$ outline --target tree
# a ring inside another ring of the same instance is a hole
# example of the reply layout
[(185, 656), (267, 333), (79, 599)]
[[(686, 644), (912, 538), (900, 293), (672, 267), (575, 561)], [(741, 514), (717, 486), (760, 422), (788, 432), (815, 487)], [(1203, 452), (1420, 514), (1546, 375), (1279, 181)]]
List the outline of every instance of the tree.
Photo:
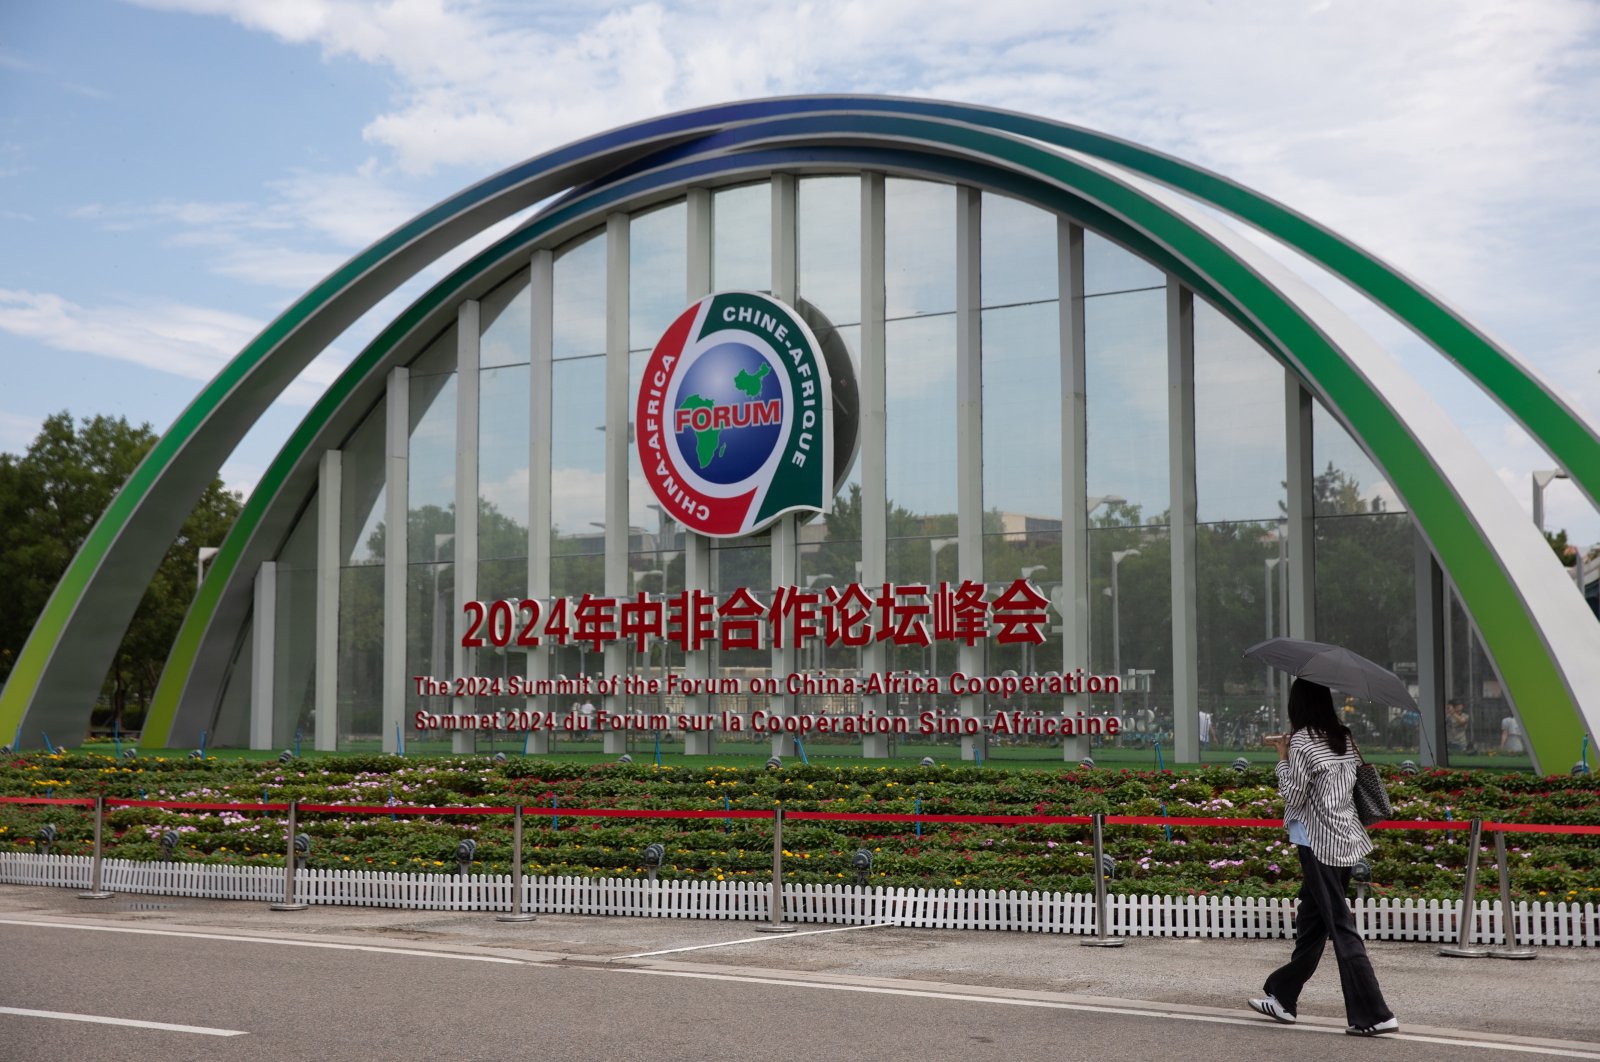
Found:
[(1557, 532), (1544, 532), (1545, 539), (1565, 567), (1575, 567), (1578, 551), (1576, 547), (1570, 544), (1567, 529), (1563, 529)]
[[(76, 424), (66, 411), (49, 417), (24, 456), (0, 455), (0, 584), (7, 589), (0, 607), (0, 680), (6, 678), (55, 586), (102, 513), (157, 439), (148, 425), (132, 428), (124, 418), (93, 417)], [(146, 706), (194, 593), (197, 551), (201, 545), (219, 545), (240, 511), (240, 498), (214, 479), (184, 524), (141, 600), (114, 659), (102, 696), (111, 718), (120, 722), (131, 705)]]

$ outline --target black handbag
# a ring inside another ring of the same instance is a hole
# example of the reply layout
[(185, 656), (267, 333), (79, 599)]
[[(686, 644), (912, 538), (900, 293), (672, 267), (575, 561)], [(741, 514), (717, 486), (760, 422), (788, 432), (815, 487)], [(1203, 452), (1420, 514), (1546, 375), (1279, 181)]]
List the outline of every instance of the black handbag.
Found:
[[(1393, 807), (1385, 786), (1375, 767), (1364, 760), (1357, 745), (1356, 750), (1360, 762), (1356, 769), (1352, 796), (1356, 814), (1362, 826), (1366, 827), (1393, 817)], [(1354, 747), (1353, 733), (1350, 739)]]

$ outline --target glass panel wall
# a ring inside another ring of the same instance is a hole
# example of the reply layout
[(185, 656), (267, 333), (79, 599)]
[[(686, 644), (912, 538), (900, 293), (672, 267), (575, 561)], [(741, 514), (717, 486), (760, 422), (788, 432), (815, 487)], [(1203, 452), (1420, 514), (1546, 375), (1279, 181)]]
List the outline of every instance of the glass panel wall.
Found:
[(770, 291), (772, 258), (771, 239), (771, 187), (768, 181), (715, 191), (712, 198), (713, 234), (712, 290), (736, 290)]
[[(683, 588), (682, 528), (656, 500), (642, 474), (632, 420), (646, 362), (657, 341), (687, 304), (687, 206), (680, 200), (630, 218), (630, 296), (629, 483), (629, 592), (661, 597)], [(666, 641), (650, 639), (642, 651), (631, 641), (626, 650), (629, 670), (659, 680), (683, 669), (683, 654)], [(624, 696), (625, 709), (636, 712), (678, 711), (682, 705), (668, 703), (665, 697), (631, 693)]]
[[(1318, 640), (1345, 646), (1395, 672), (1414, 689), (1417, 678), (1414, 531), (1409, 516), (1396, 508), (1394, 493), (1344, 429), (1319, 402), (1313, 408), (1313, 459), (1318, 472), (1314, 483), (1315, 627)], [(1335, 699), (1360, 742), (1367, 748), (1384, 748), (1416, 756), (1421, 733), (1417, 713), (1336, 695)]]
[[(1056, 222), (1053, 215), (1013, 199), (986, 193), (982, 199), (981, 248), (983, 423), (984, 575), (998, 593), (1017, 578), (1026, 578), (1053, 600), (1062, 600), (1061, 412), (1062, 408)], [(1045, 645), (988, 645), (988, 671), (1041, 674), (1062, 668), (1059, 608), (1052, 604)], [(1004, 702), (991, 697), (989, 710), (1057, 710), (1060, 697), (1021, 695)]]
[(529, 363), (531, 355), (531, 300), (528, 269), (523, 269), (499, 285), (480, 301), (480, 367), (485, 368)]
[(1159, 526), (1167, 524), (1170, 501), (1168, 440), (1169, 436), (1165, 304), (1162, 289), (1085, 297), (1087, 432), (1087, 488), (1094, 520), (1129, 526)]
[(1260, 737), (1274, 728), (1278, 673), (1242, 660), (1242, 650), (1268, 636), (1287, 633), (1283, 617), (1285, 476), (1285, 371), (1275, 359), (1214, 307), (1197, 298), (1194, 309), (1196, 490), (1199, 521), (1196, 538), (1197, 632), (1199, 709), (1210, 718), (1202, 721), (1202, 761), (1229, 761), (1241, 751), (1260, 751)]
[(1170, 538), (1166, 527), (1121, 527), (1101, 525), (1089, 531), (1089, 586), (1092, 671), (1105, 675), (1117, 673), (1124, 675), (1123, 694), (1096, 694), (1089, 698), (1095, 714), (1114, 715), (1121, 721), (1120, 745), (1148, 749), (1158, 742), (1170, 749), (1173, 723), (1172, 678)]
[[(1086, 234), (1087, 498), (1063, 499), (1055, 216), (1001, 195), (983, 195), (981, 249), (983, 569), (992, 593), (1024, 575), (1049, 595), (1060, 587), (1063, 504), (1089, 510), (1090, 668), (1125, 675), (1126, 693), (1094, 697), (1093, 710), (1120, 713), (1132, 744), (1170, 743), (1172, 703), (1166, 299), (1163, 273), (1102, 236)], [(1209, 761), (1224, 760), (1259, 741), (1273, 699), (1267, 671), (1238, 659), (1244, 646), (1284, 629), (1284, 369), (1223, 314), (1197, 299), (1195, 315), (1198, 662), (1201, 710), (1211, 714)], [(886, 182), (888, 580), (897, 583), (956, 582), (955, 188), (895, 177)], [(1415, 681), (1413, 530), (1389, 483), (1321, 406), (1314, 415), (1316, 608), (1317, 637), (1349, 645)], [(563, 597), (604, 591), (605, 241), (599, 230), (557, 255), (551, 499), (552, 589)], [(526, 593), (529, 295), (525, 270), (484, 296), (479, 454), (479, 596), (518, 597)], [(453, 598), (455, 338), (450, 330), (412, 364), (407, 669), (412, 673), (449, 673)], [(345, 445), (339, 673), (342, 742), (379, 740), (383, 538), (383, 419), (380, 407)], [(860, 331), (860, 177), (808, 176), (797, 182), (798, 295), (833, 325), (818, 336), (857, 357)], [(632, 218), (630, 246), (630, 408), (645, 354), (686, 300), (687, 210), (681, 199)], [(1526, 751), (1500, 750), (1501, 719), (1514, 716), (1466, 616), (1453, 601), (1447, 645), (1448, 690), (1466, 703), (1448, 738), (1456, 754), (1526, 764)], [(771, 288), (771, 186), (761, 181), (713, 193), (713, 288)], [(285, 551), (280, 558), (278, 741), (308, 726), (313, 666), (301, 614), (314, 610), (315, 578)], [(818, 591), (857, 580), (862, 562), (859, 460), (836, 492), (833, 513), (800, 526), (798, 582)], [(652, 503), (629, 446), (629, 591), (668, 595), (683, 587), (683, 531)], [(770, 602), (770, 535), (714, 548), (714, 593), (745, 587)], [(1363, 742), (1416, 755), (1419, 727), (1403, 715), (1356, 703), (1348, 714)], [(987, 646), (986, 671), (1046, 672), (1063, 666), (1055, 608), (1045, 646)], [(947, 675), (957, 666), (955, 646), (890, 648), (890, 668)], [(769, 647), (718, 653), (713, 674), (744, 680), (770, 672)], [(798, 666), (835, 675), (860, 670), (859, 652), (809, 645)], [(660, 677), (683, 666), (682, 653), (661, 644), (627, 654), (630, 669)], [(553, 674), (599, 671), (586, 649), (555, 653)], [(521, 673), (521, 657), (484, 657), (481, 674)], [(741, 711), (766, 701), (740, 692), (711, 707)], [(800, 711), (856, 710), (818, 695), (801, 701)], [(1047, 697), (988, 707), (1055, 708)], [(626, 707), (646, 712), (676, 707), (636, 698)], [(900, 706), (911, 712), (930, 706), (912, 695)]]
[(383, 616), (383, 565), (385, 550), (386, 464), (385, 460), (386, 402), (380, 402), (345, 443), (341, 459), (341, 563), (338, 629), (337, 720), (336, 747), (373, 749), (381, 727)]
[[(837, 342), (848, 353), (859, 381), (860, 257), (860, 178), (853, 175), (802, 178), (797, 193), (798, 292), (802, 302), (818, 310), (830, 324), (816, 335), (825, 348)], [(799, 534), (799, 582), (822, 595), (828, 588), (858, 581), (861, 568), (861, 480), (859, 457), (835, 492), (830, 514), (802, 524)], [(829, 650), (818, 637), (801, 651), (799, 669), (835, 677), (861, 673), (861, 649), (837, 645)], [(860, 699), (819, 695), (799, 698), (799, 712), (855, 714)]]
[(1093, 697), (1095, 710), (1115, 713), (1124, 721), (1125, 745), (1170, 744), (1173, 686), (1172, 676), (1169, 513), (1168, 386), (1164, 280), (1159, 272), (1120, 247), (1092, 233), (1085, 234), (1085, 289), (1084, 308), (1087, 418), (1086, 467), (1089, 517), (1090, 655), (1096, 673), (1122, 672), (1125, 694)]
[[(414, 364), (410, 384), (408, 464), (408, 565), (406, 674), (439, 677), (454, 676), (455, 501), (456, 473), (457, 377), (455, 371), (456, 332), (453, 327)], [(408, 712), (405, 725), (407, 747), (436, 747), (438, 737), (414, 732)], [(427, 710), (443, 714), (454, 710), (454, 701), (444, 696), (422, 697)], [(419, 368), (442, 371), (421, 372)]]
[[(770, 290), (772, 273), (772, 238), (771, 187), (769, 181), (715, 191), (712, 201), (713, 254), (712, 269), (713, 290)], [(770, 533), (764, 533), (723, 546), (720, 540), (711, 544), (715, 594), (721, 599), (738, 587), (749, 588), (764, 603), (770, 603), (771, 565)], [(749, 678), (771, 674), (771, 654), (764, 642), (761, 649), (716, 650), (713, 654), (712, 674), (738, 680), (742, 689)], [(742, 692), (736, 695), (721, 695), (711, 698), (713, 711), (743, 711), (766, 706), (767, 698), (752, 698)]]
[[(1445, 646), (1446, 698), (1446, 753), (1450, 766), (1487, 766), (1499, 769), (1533, 769), (1520, 717), (1506, 696), (1497, 671), (1477, 630), (1452, 586), (1448, 592), (1447, 635)], [(1563, 764), (1546, 765), (1547, 770), (1561, 771)]]
[(302, 735), (310, 748), (315, 704), (316, 652), (317, 535), (318, 531), (317, 492), (313, 493), (277, 559), (273, 673), (273, 743), (280, 748), (294, 746)]
[(342, 566), (381, 565), (384, 557), (383, 522), (386, 502), (385, 431), (384, 403), (380, 403), (366, 418), (345, 443), (341, 455), (341, 535), (340, 554)]
[[(885, 189), (886, 373), (890, 383), (886, 399), (887, 579), (894, 584), (924, 584), (958, 580), (957, 504), (955, 276), (956, 270), (956, 194), (954, 186), (889, 178)], [(954, 648), (890, 646), (889, 668), (948, 676), (957, 666)], [(932, 700), (913, 697), (893, 706), (912, 712), (934, 705)], [(946, 708), (952, 703), (947, 697), (937, 703)]]
[(223, 680), (216, 715), (207, 727), (208, 741), (213, 747), (249, 747), (249, 722), (252, 685), (254, 622), (253, 617), (245, 622), (241, 634), (241, 640)]

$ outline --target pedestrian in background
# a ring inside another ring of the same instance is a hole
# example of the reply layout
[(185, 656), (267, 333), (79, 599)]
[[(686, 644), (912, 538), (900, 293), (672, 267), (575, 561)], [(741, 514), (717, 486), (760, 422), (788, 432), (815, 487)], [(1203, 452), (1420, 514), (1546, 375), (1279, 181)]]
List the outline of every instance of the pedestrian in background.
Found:
[(1283, 1024), (1295, 1023), (1300, 992), (1315, 971), (1330, 936), (1333, 942), (1346, 1010), (1347, 1034), (1369, 1037), (1398, 1030), (1398, 1021), (1386, 1004), (1345, 896), (1353, 866), (1374, 848), (1356, 814), (1352, 794), (1359, 759), (1350, 729), (1339, 721), (1328, 687), (1297, 678), (1290, 689), (1288, 711), (1291, 733), (1268, 736), (1278, 755), (1276, 778), (1285, 804), (1284, 821), (1298, 852), (1304, 879), (1299, 895), (1295, 945), (1290, 961), (1267, 977), (1264, 998), (1248, 1000), (1251, 1008)]

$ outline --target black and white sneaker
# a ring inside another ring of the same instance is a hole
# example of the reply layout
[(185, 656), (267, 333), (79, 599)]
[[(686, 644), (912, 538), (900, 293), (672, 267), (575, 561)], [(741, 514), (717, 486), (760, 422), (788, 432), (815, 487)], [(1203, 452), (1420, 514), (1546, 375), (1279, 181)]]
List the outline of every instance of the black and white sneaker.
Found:
[(1272, 1019), (1277, 1022), (1285, 1024), (1294, 1024), (1297, 1020), (1296, 1015), (1287, 1011), (1271, 994), (1261, 998), (1248, 1000), (1248, 1005), (1257, 1012)]
[(1373, 1025), (1365, 1026), (1349, 1026), (1346, 1030), (1348, 1035), (1370, 1037), (1397, 1031), (1399, 1027), (1397, 1018), (1392, 1017), (1386, 1020)]

